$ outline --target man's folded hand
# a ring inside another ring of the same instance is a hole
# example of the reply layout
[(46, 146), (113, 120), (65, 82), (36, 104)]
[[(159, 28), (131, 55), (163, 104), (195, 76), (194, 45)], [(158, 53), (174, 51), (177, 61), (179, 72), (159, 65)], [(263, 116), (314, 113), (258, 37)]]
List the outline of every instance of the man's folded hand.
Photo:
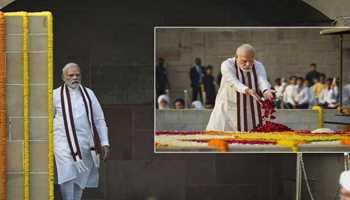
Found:
[(104, 145), (103, 147), (102, 145), (102, 160), (105, 161), (110, 157), (110, 147), (108, 145)]

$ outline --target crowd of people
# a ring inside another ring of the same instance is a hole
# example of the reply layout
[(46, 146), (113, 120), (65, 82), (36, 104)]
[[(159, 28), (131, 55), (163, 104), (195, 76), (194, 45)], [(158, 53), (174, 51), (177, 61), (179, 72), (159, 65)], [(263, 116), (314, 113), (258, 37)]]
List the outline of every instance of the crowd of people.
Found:
[[(333, 77), (327, 77), (324, 73), (318, 72), (316, 63), (310, 63), (310, 70), (304, 77), (298, 76), (291, 76), (287, 79), (282, 77), (275, 79), (275, 83), (273, 87), (275, 91), (275, 104), (276, 108), (289, 109), (305, 109), (310, 108), (315, 105), (319, 105), (325, 108), (331, 109), (336, 108), (339, 104), (339, 86), (337, 78)], [(190, 68), (189, 75), (192, 91), (190, 99), (192, 103), (189, 107), (197, 109), (210, 108), (214, 107), (217, 90), (220, 85), (222, 76), (220, 71), (216, 77), (213, 74), (213, 68), (211, 65), (203, 66), (200, 58), (195, 58), (194, 65)], [(167, 92), (170, 88), (170, 86), (163, 58), (159, 58), (156, 68), (156, 85), (157, 105), (159, 109), (171, 108), (180, 109), (186, 108), (186, 103), (185, 98), (181, 97), (176, 98), (172, 103)], [(343, 103), (350, 103), (350, 84), (348, 84), (343, 87)]]
[(302, 109), (306, 109), (311, 107), (315, 105), (319, 105), (325, 108), (336, 108), (339, 104), (339, 93), (338, 82), (336, 78), (329, 77), (327, 78), (325, 74), (321, 73), (316, 70), (316, 63), (310, 64), (311, 70), (307, 73), (305, 77), (290, 76), (287, 82), (284, 78), (278, 78), (275, 80), (275, 84), (274, 88), (276, 92), (276, 107), (279, 108), (293, 109), (295, 108)]
[[(284, 78), (278, 78), (275, 80), (275, 84), (274, 88), (276, 92), (275, 104), (277, 108), (296, 109), (295, 108), (301, 109), (305, 109), (310, 108), (315, 105), (319, 105), (325, 108), (330, 108), (328, 109), (336, 108), (339, 104), (339, 93), (338, 82), (336, 78), (326, 77), (325, 74), (319, 73), (315, 70), (310, 71), (304, 79), (304, 77), (290, 76), (287, 82)], [(316, 67), (315, 63), (310, 65), (314, 68)]]
[[(192, 102), (190, 106), (192, 108), (198, 109), (211, 108), (213, 107), (215, 103), (216, 91), (220, 84), (213, 74), (213, 66), (209, 65), (203, 66), (200, 58), (195, 58), (194, 64), (191, 68), (189, 74), (191, 85), (192, 92), (190, 100)], [(156, 85), (157, 105), (159, 109), (171, 108), (180, 109), (186, 108), (186, 102), (184, 97), (180, 97), (175, 99), (171, 105), (169, 96), (167, 91), (171, 90), (168, 78), (166, 69), (164, 65), (164, 59), (159, 57), (156, 67)]]

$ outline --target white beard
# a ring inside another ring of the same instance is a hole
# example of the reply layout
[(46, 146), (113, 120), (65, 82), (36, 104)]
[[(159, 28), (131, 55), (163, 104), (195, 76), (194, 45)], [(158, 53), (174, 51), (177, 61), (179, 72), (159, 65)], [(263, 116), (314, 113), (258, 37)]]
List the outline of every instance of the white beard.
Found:
[(250, 68), (246, 69), (245, 70), (242, 66), (238, 65), (238, 66), (242, 71), (247, 72), (251, 72), (252, 70), (252, 65)]
[(247, 72), (252, 72), (252, 68), (246, 69), (242, 69), (241, 67), (242, 71)]
[(80, 81), (76, 82), (78, 83), (73, 83), (70, 81), (65, 81), (66, 85), (70, 88), (73, 89), (77, 89), (79, 87), (80, 83)]

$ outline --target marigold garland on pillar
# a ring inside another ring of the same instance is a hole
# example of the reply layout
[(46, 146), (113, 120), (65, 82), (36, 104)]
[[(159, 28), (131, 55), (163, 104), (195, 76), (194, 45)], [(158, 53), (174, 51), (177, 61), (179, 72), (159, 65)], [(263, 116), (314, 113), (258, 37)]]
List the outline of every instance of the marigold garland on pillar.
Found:
[(49, 12), (43, 12), (42, 14), (47, 16), (48, 38), (48, 115), (49, 143), (48, 155), (49, 159), (48, 168), (49, 176), (49, 200), (53, 200), (54, 198), (54, 167), (53, 138), (53, 18), (51, 13)]
[(28, 16), (43, 16), (47, 18), (47, 23), (48, 45), (47, 49), (48, 63), (48, 102), (48, 131), (49, 137), (48, 141), (49, 145), (48, 154), (48, 170), (49, 178), (48, 182), (49, 186), (49, 200), (54, 200), (54, 168), (53, 145), (53, 98), (52, 94), (53, 88), (53, 18), (51, 12), (46, 11), (44, 12), (35, 12), (31, 13), (23, 12), (13, 12), (5, 13), (5, 16), (21, 16), (23, 19), (23, 23), (22, 23), (24, 35), (23, 42), (24, 42), (23, 51), (23, 61), (24, 95), (24, 136), (24, 157), (23, 161), (24, 175), (24, 200), (29, 200), (30, 196), (30, 173), (29, 144), (29, 89), (29, 73), (28, 50), (28, 41), (29, 25)]
[(43, 12), (37, 12), (29, 13), (29, 16), (41, 16), (46, 17), (47, 26), (48, 44), (47, 50), (48, 66), (48, 75), (47, 73), (48, 79), (47, 78), (48, 83), (48, 119), (48, 155), (48, 173), (49, 177), (48, 181), (49, 187), (49, 200), (54, 200), (54, 164), (53, 141), (53, 17), (51, 12), (45, 11)]
[(24, 195), (23, 200), (30, 200), (30, 147), (29, 112), (29, 94), (30, 90), (29, 85), (29, 66), (28, 45), (29, 23), (28, 14), (25, 12), (23, 12), (23, 54), (23, 136), (24, 140), (23, 142), (24, 146), (23, 153), (24, 157), (23, 158), (24, 182)]
[(23, 47), (22, 51), (23, 55), (22, 60), (23, 58), (23, 200), (30, 200), (30, 140), (29, 117), (29, 89), (30, 91), (29, 84), (29, 62), (28, 47), (29, 25), (28, 12), (10, 12), (5, 14), (5, 16), (9, 16), (22, 17), (23, 41)]

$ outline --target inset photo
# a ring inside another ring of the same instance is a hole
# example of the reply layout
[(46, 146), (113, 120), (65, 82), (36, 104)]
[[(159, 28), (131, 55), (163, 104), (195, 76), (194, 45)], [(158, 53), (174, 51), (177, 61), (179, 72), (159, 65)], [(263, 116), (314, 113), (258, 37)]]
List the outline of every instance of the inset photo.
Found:
[(350, 46), (350, 27), (200, 27), (154, 27), (155, 45), (155, 121), (154, 144), (156, 153), (172, 153), (187, 152), (212, 153), (221, 152), (238, 153), (333, 152), (344, 152), (350, 150), (350, 70), (348, 66), (350, 62), (349, 50)]

